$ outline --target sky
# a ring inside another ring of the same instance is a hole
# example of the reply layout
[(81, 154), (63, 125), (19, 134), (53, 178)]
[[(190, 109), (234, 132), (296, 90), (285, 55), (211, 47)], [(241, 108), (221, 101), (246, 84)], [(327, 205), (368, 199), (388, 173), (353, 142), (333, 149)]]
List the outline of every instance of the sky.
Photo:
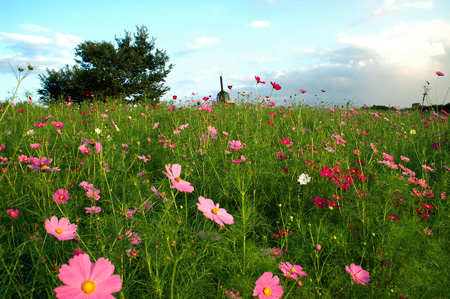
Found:
[[(414, 103), (422, 102), (423, 86), (429, 81), (431, 103), (442, 103), (450, 86), (450, 1), (446, 0), (262, 0), (212, 0), (118, 1), (114, 0), (46, 1), (12, 1), (0, 0), (0, 102), (9, 97), (18, 83), (11, 68), (25, 67), (29, 64), (36, 68), (21, 84), (18, 93), (19, 99), (25, 99), (25, 93), (30, 91), (34, 99), (38, 99), (37, 89), (41, 88), (39, 77), (47, 69), (59, 69), (67, 64), (75, 65), (75, 47), (84, 41), (111, 42), (115, 45), (115, 37), (123, 37), (125, 31), (136, 32), (136, 27), (147, 26), (150, 36), (155, 38), (155, 47), (165, 51), (174, 67), (166, 79), (166, 85), (172, 88), (162, 99), (170, 99), (176, 94), (181, 101), (210, 96), (215, 97), (220, 90), (219, 76), (223, 75), (224, 87), (232, 84), (232, 90), (227, 90), (234, 99), (244, 92), (252, 97), (256, 91), (258, 96), (272, 96), (279, 100), (302, 99), (299, 89), (309, 90), (302, 96), (306, 103), (344, 104), (349, 101), (353, 106), (374, 105), (409, 107)], [(266, 84), (256, 86), (255, 76), (259, 76)], [(280, 84), (281, 90), (272, 90), (271, 81)], [(438, 78), (436, 70), (449, 75)]]

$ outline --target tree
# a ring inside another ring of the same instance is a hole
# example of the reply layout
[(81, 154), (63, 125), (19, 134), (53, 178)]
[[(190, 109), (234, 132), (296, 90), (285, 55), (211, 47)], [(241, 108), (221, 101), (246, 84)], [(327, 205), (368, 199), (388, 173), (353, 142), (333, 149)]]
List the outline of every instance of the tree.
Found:
[(105, 99), (109, 97), (115, 97), (128, 98), (137, 101), (145, 97), (157, 100), (171, 88), (164, 86), (165, 79), (173, 67), (172, 63), (166, 67), (169, 58), (164, 51), (155, 48), (155, 38), (149, 39), (147, 27), (137, 27), (137, 32), (132, 35), (125, 30), (125, 37), (121, 38), (115, 37), (117, 48), (112, 43), (103, 41), (99, 42), (86, 41), (78, 45), (75, 49), (75, 59), (76, 65), (72, 67), (68, 65), (58, 71), (46, 69), (47, 74), (40, 75), (42, 89), (38, 90), (42, 101), (48, 104), (70, 96), (73, 102), (81, 102), (91, 97), (91, 93), (97, 98)]

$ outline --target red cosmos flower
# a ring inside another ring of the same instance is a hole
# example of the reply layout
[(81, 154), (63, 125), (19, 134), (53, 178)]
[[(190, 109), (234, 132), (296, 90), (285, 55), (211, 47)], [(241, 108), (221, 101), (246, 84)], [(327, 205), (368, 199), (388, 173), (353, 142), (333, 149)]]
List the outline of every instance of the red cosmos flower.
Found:
[(321, 88), (321, 92), (324, 92), (325, 94), (326, 91), (322, 89)]
[(273, 126), (275, 126), (274, 122), (273, 124), (269, 119), (267, 122), (267, 123)]
[(435, 209), (435, 207), (426, 203), (421, 203), (422, 206), (426, 208), (427, 208), (427, 210), (431, 211)]
[(177, 98), (176, 94), (175, 96), (174, 94), (173, 99), (176, 100)]
[(428, 219), (430, 216), (427, 214), (423, 212), (418, 208), (416, 208), (416, 211), (420, 214), (425, 218)]
[(437, 71), (434, 73), (438, 76), (444, 76), (445, 74), (439, 71)]
[(208, 101), (210, 99), (208, 97), (204, 97), (202, 98), (204, 101)]
[(266, 82), (260, 80), (260, 77), (255, 76), (255, 78), (257, 82), (258, 85), (258, 83), (265, 84)]
[(293, 143), (290, 140), (283, 137), (284, 138), (280, 139), (280, 142), (285, 145), (289, 147), (292, 146)]
[(232, 85), (229, 85), (227, 86), (230, 91), (232, 89)]
[(271, 80), (271, 84), (275, 90), (280, 90), (281, 88), (281, 86), (275, 82), (272, 82)]

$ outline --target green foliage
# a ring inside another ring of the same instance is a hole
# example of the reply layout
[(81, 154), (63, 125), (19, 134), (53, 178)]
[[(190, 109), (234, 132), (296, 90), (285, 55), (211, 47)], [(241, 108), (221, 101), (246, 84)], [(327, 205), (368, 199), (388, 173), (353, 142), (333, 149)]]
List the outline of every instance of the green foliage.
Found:
[(155, 48), (155, 38), (150, 39), (147, 28), (143, 25), (132, 35), (126, 31), (123, 38), (115, 37), (116, 47), (111, 43), (106, 41), (98, 42), (86, 41), (76, 46), (76, 66), (67, 65), (59, 70), (53, 70), (47, 69), (47, 74), (39, 76), (43, 88), (38, 91), (41, 101), (47, 104), (55, 103), (70, 96), (73, 102), (82, 102), (86, 100), (92, 100), (93, 95), (96, 99), (129, 98), (136, 102), (143, 99), (154, 99), (157, 103), (162, 95), (170, 89), (164, 85), (165, 79), (173, 67), (172, 63), (166, 67), (169, 58), (164, 51)]
[[(224, 290), (237, 290), (243, 298), (251, 298), (256, 280), (266, 271), (278, 276), (286, 298), (446, 298), (450, 274), (448, 269), (450, 224), (448, 199), (442, 200), (441, 193), (448, 192), (450, 156), (448, 150), (450, 133), (447, 120), (417, 111), (359, 109), (349, 110), (275, 106), (265, 110), (252, 104), (214, 105), (213, 112), (199, 111), (197, 105), (171, 110), (164, 104), (153, 105), (96, 102), (69, 106), (53, 105), (46, 109), (23, 102), (3, 113), (0, 129), (0, 145), (4, 144), (0, 184), (0, 283), (3, 287), (2, 298), (52, 298), (56, 287), (63, 285), (58, 276), (58, 270), (71, 259), (74, 248), (80, 248), (94, 260), (104, 257), (110, 259), (123, 282), (122, 290), (112, 295), (119, 298), (228, 298)], [(200, 195), (209, 198), (233, 215), (235, 223), (222, 228), (202, 215), (196, 204)], [(67, 218), (77, 224), (78, 240), (59, 241), (45, 230), (44, 221), (54, 215)], [(333, 181), (321, 175), (322, 167), (337, 167), (345, 173), (357, 169), (367, 180), (354, 179), (354, 184), (347, 190), (340, 189)], [(165, 164), (182, 164), (181, 178), (196, 188), (192, 193), (177, 192), (163, 173)], [(53, 158), (52, 166), (59, 166), (60, 172), (34, 172), (18, 158), (22, 155)], [(393, 156), (395, 163), (408, 167), (428, 183), (427, 189), (411, 183), (401, 169), (394, 169), (378, 162), (384, 160), (382, 152)], [(284, 277), (279, 269), (280, 261), (301, 265), (308, 275), (301, 278), (302, 288), (295, 280)], [(355, 283), (344, 267), (353, 263), (370, 272), (370, 282), (365, 286)], [(103, 152), (86, 155), (78, 150), (83, 138), (102, 142)], [(98, 201), (88, 197), (79, 184), (88, 180), (101, 193)], [(58, 204), (52, 200), (54, 192), (65, 187), (71, 193), (68, 203)], [(320, 208), (314, 204), (315, 196), (333, 200), (340, 206)], [(142, 242), (136, 245), (129, 244), (125, 233), (130, 230), (139, 234)], [(433, 190), (434, 198), (418, 197), (412, 193), (413, 188)], [(416, 208), (427, 211), (420, 203), (427, 203), (434, 206), (427, 219), (416, 212)], [(230, 150), (231, 140), (239, 140), (246, 145), (240, 152)], [(305, 186), (296, 182), (301, 172), (310, 175), (312, 180)], [(96, 205), (103, 210), (97, 214), (87, 214), (84, 208)], [(9, 208), (21, 210), (18, 218), (10, 218), (6, 212)], [(65, 122), (60, 134), (51, 124), (52, 120)], [(162, 200), (153, 193), (151, 186), (166, 194), (168, 201)], [(52, 115), (43, 128), (33, 126), (47, 115)], [(340, 134), (347, 142), (341, 146), (337, 144), (332, 134)], [(294, 143), (289, 147), (279, 141), (286, 137)], [(214, 138), (208, 130), (211, 125), (219, 132)], [(289, 230), (289, 235), (274, 237), (281, 230)], [(236, 164), (231, 161), (245, 156), (246, 161)], [(151, 155), (151, 160), (145, 162), (137, 157)], [(136, 250), (137, 256), (127, 256), (129, 249)], [(41, 143), (40, 149), (31, 149), (30, 144)], [(389, 214), (396, 214), (400, 220), (388, 219)], [(410, 162), (401, 161), (400, 156), (410, 157)], [(425, 171), (424, 163), (436, 171)], [(135, 212), (132, 217), (127, 217), (127, 211)], [(280, 151), (285, 158), (280, 159), (276, 153)], [(316, 250), (315, 244), (321, 244), (321, 251)]]

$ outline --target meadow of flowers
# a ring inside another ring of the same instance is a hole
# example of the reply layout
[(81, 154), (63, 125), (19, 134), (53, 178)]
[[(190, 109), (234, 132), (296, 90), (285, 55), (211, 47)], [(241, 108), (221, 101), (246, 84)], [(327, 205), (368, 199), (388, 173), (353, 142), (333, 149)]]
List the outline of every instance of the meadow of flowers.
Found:
[[(450, 223), (448, 198), (450, 182), (450, 133), (447, 112), (402, 110), (376, 111), (369, 108), (324, 107), (313, 104), (275, 103), (269, 97), (256, 100), (256, 93), (251, 96), (242, 96), (234, 104), (215, 103), (209, 98), (193, 98), (181, 104), (169, 103), (150, 105), (112, 101), (77, 104), (68, 101), (44, 108), (31, 101), (2, 107), (0, 126), (1, 199), (0, 228), (0, 282), (3, 298), (212, 298), (449, 298)], [(272, 82), (275, 92), (282, 87)]]

